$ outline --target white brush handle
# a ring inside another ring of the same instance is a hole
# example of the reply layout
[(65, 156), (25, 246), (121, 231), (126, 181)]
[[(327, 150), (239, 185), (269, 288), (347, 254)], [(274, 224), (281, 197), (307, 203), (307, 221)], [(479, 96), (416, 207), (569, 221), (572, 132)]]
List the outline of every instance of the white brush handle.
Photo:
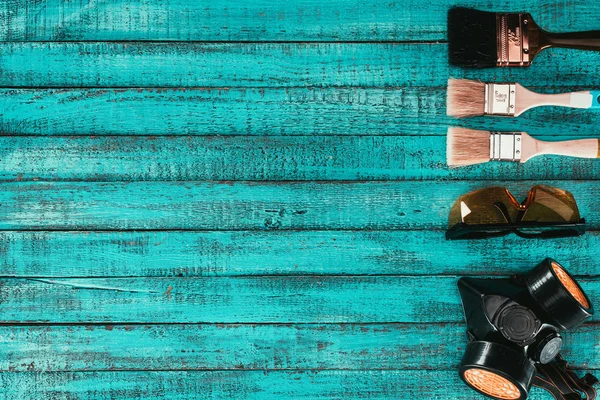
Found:
[(600, 107), (600, 91), (581, 91), (568, 93), (552, 94), (541, 94), (529, 90), (517, 83), (516, 85), (515, 112), (516, 116), (532, 108), (540, 106), (558, 106), (583, 109)]
[(530, 102), (530, 106), (561, 106), (573, 108), (583, 108), (581, 109), (591, 108), (593, 99), (592, 95), (590, 91), (581, 91), (577, 92), (557, 94), (543, 94), (535, 93), (535, 96), (530, 96), (526, 101)]

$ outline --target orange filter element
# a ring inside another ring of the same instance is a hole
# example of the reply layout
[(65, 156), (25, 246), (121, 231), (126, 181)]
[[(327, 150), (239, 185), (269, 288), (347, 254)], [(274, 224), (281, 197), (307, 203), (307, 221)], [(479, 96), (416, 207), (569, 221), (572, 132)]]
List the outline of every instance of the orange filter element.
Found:
[(581, 305), (587, 309), (589, 309), (590, 305), (588, 300), (579, 286), (566, 272), (561, 266), (554, 262), (552, 264), (552, 268), (557, 277), (565, 288)]
[(477, 368), (472, 368), (464, 371), (464, 378), (469, 384), (486, 395), (505, 400), (515, 400), (520, 398), (521, 394), (517, 386), (502, 376), (486, 370)]

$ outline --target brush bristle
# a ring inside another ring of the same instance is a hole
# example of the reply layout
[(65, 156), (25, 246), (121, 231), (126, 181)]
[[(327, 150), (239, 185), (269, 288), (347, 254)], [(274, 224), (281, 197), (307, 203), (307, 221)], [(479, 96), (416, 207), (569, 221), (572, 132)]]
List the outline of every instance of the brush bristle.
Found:
[(454, 7), (449, 10), (448, 17), (449, 60), (451, 64), (462, 67), (482, 68), (495, 67), (497, 64), (496, 13), (492, 12), (487, 12), (461, 7)]
[(447, 96), (447, 115), (459, 118), (478, 116), (484, 115), (485, 111), (485, 83), (479, 81), (463, 79), (454, 79), (450, 78), (448, 81)]
[(449, 166), (454, 167), (464, 166), (484, 163), (490, 161), (490, 132), (467, 129), (463, 128), (454, 127), (448, 129), (447, 140), (447, 162)]

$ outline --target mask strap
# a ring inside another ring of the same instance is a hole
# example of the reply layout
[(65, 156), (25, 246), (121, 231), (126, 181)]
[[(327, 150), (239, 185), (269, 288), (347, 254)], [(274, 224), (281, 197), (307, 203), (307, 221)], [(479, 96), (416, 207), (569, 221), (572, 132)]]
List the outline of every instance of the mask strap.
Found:
[(583, 378), (579, 378), (568, 366), (568, 364), (559, 354), (555, 360), (548, 364), (538, 364), (537, 367), (538, 374), (534, 380), (533, 385), (544, 389), (551, 393), (557, 400), (595, 400), (597, 396), (596, 390), (592, 386), (599, 381), (592, 374), (586, 374)]

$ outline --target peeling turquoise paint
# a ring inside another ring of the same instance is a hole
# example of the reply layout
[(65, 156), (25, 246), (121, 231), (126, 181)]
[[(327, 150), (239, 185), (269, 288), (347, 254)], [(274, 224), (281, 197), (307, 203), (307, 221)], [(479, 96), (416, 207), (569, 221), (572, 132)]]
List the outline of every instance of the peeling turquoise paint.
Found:
[[(445, 116), (447, 77), (470, 77), (492, 82), (519, 82), (541, 93), (600, 89), (599, 53), (546, 50), (529, 69), (462, 70), (447, 65), (446, 12), (454, 3), (448, 0), (380, 2), (375, 0), (285, 1), (100, 0), (10, 0), (0, 3), (0, 238), (0, 382), (2, 399), (348, 399), (473, 399), (475, 394), (461, 383), (455, 370), (466, 343), (456, 282), (459, 276), (502, 276), (524, 271), (548, 255), (561, 261), (577, 276), (595, 304), (600, 300), (598, 162), (542, 157), (524, 165), (497, 163), (452, 170), (445, 165), (445, 131), (450, 124), (490, 130), (521, 130), (551, 140), (598, 136), (599, 112), (539, 107), (519, 119), (485, 118), (457, 121)], [(521, 197), (537, 182), (572, 190), (591, 231), (583, 237), (537, 242), (512, 237), (476, 242), (443, 240), (450, 206), (459, 195), (484, 186), (503, 185)], [(467, 4), (497, 11), (529, 11), (543, 28), (554, 31), (600, 30), (600, 3), (589, 1), (473, 1)], [(597, 318), (565, 337), (565, 356), (579, 370), (600, 370), (600, 326)], [(548, 399), (548, 395), (534, 388), (530, 399)]]

